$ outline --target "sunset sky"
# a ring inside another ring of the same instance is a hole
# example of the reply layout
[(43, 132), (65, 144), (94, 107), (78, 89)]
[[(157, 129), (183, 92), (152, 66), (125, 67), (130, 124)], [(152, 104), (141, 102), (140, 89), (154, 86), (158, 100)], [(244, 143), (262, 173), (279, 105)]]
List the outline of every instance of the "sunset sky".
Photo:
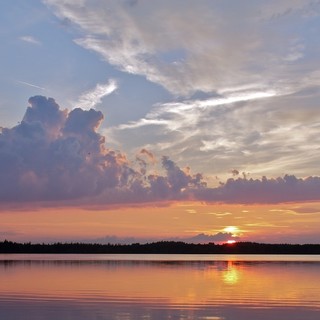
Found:
[(14, 0), (1, 2), (0, 21), (0, 67), (0, 240), (27, 241), (79, 241), (127, 242), (181, 239), (194, 242), (220, 242), (232, 239), (242, 241), (304, 243), (320, 243), (320, 36), (320, 2), (312, 0), (73, 0)]

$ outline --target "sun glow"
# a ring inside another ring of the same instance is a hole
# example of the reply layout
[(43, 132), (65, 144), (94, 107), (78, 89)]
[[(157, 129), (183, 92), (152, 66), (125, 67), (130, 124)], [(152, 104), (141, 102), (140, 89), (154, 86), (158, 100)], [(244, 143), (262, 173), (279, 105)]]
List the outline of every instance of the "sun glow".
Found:
[(234, 226), (228, 226), (224, 228), (223, 231), (226, 232), (234, 234), (235, 233), (239, 232), (239, 231), (238, 227)]
[(237, 242), (234, 240), (227, 240), (227, 244), (233, 244)]

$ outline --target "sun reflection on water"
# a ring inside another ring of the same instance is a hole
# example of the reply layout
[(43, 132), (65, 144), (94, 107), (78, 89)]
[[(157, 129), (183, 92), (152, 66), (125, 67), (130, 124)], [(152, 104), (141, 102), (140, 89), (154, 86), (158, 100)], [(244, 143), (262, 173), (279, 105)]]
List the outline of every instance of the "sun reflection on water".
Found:
[(239, 279), (239, 272), (236, 265), (235, 265), (233, 261), (228, 261), (227, 268), (225, 271), (223, 271), (222, 275), (224, 283), (230, 285), (234, 285), (238, 283)]
[[(300, 261), (242, 261), (236, 256), (225, 256), (224, 260), (218, 261), (216, 256), (211, 256), (209, 260), (197, 261), (195, 256), (189, 257), (190, 260), (161, 260), (157, 261), (143, 260), (136, 261), (120, 260), (103, 261), (99, 260), (72, 260), (59, 261), (33, 260), (29, 255), (29, 260), (0, 262), (0, 319), (32, 319), (24, 317), (26, 310), (30, 310), (31, 300), (34, 305), (33, 313), (38, 312), (39, 317), (33, 317), (32, 320), (43, 320), (70, 319), (69, 312), (74, 312), (72, 319), (85, 320), (92, 319), (92, 314), (96, 314), (99, 319), (127, 320), (132, 319), (152, 319), (156, 320), (175, 319), (194, 320), (198, 319), (217, 320), (235, 319), (240, 320), (254, 319), (265, 320), (275, 319), (292, 320), (299, 320), (303, 319), (318, 320), (320, 307), (319, 271), (320, 262)], [(181, 256), (170, 256), (170, 259), (181, 259)], [(65, 258), (74, 259), (77, 257), (65, 256)], [(13, 317), (19, 311), (19, 317)], [(209, 259), (203, 255), (201, 259)], [(17, 312), (17, 302), (19, 307)]]

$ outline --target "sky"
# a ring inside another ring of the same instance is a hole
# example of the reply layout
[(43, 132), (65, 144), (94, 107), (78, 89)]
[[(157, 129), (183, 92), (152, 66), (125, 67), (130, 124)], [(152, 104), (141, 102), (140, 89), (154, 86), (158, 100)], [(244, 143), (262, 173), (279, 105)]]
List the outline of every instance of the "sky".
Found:
[(320, 1), (310, 0), (169, 0), (158, 1), (152, 0), (6, 0), (1, 2), (0, 19), (0, 86), (0, 239), (19, 241), (76, 241), (125, 242), (176, 239), (193, 242), (250, 241), (277, 243), (320, 243), (320, 178), (318, 169), (320, 156), (320, 114), (319, 110), (320, 84)]

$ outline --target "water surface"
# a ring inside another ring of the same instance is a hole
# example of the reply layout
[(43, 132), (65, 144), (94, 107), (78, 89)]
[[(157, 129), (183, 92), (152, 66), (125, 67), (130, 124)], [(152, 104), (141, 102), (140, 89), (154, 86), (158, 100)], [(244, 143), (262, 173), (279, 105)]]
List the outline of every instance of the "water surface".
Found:
[(118, 319), (201, 319), (222, 320), (233, 319), (242, 320), (246, 319), (271, 320), (318, 320), (320, 309), (320, 256), (227, 255), (0, 255), (0, 319), (13, 320), (68, 319)]

